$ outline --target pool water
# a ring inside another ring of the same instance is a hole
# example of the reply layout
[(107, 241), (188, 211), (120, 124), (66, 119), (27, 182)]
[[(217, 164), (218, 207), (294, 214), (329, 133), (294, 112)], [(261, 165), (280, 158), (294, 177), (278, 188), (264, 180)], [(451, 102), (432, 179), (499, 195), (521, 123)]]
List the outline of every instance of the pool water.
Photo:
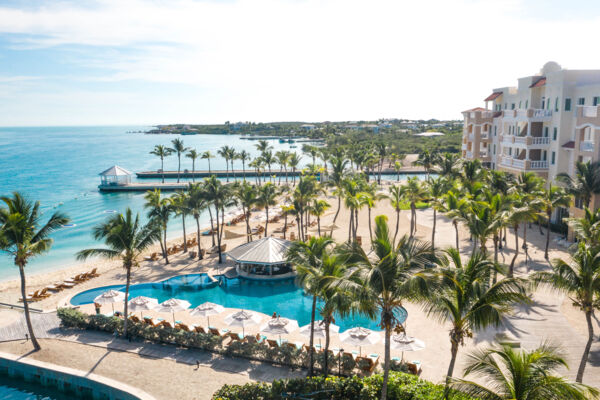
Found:
[(82, 399), (82, 397), (78, 397), (66, 393), (56, 388), (41, 385), (37, 383), (29, 382), (17, 377), (10, 377), (7, 375), (0, 373), (0, 400), (69, 400)]
[[(212, 302), (228, 308), (238, 308), (255, 311), (270, 315), (276, 312), (286, 318), (297, 320), (300, 326), (310, 324), (312, 298), (304, 294), (301, 288), (296, 286), (293, 279), (288, 279), (268, 282), (236, 278), (230, 279), (223, 276), (218, 276), (219, 282), (212, 282), (206, 274), (193, 274), (174, 277), (163, 282), (135, 284), (130, 287), (130, 298), (141, 296), (156, 298), (160, 302), (173, 298), (183, 299), (190, 302), (192, 308), (206, 302)], [(355, 315), (342, 318), (335, 314), (336, 325), (340, 326), (341, 331), (357, 326), (379, 331), (378, 321), (370, 319), (363, 315)], [(72, 305), (79, 305), (92, 303), (94, 298), (110, 289), (125, 291), (124, 285), (114, 285), (92, 289), (78, 294), (71, 299)], [(398, 317), (402, 320), (406, 318), (405, 311)], [(323, 304), (319, 302), (318, 307)]]

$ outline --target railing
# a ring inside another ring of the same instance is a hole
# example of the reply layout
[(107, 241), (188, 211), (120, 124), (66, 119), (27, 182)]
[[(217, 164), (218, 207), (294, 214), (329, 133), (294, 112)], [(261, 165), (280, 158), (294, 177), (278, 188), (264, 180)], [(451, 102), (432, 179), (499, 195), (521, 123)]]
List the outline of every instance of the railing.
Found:
[(467, 144), (465, 143), (463, 143), (461, 149), (463, 150), (467, 150)]
[(582, 109), (582, 116), (588, 118), (596, 118), (597, 116), (597, 107), (595, 106), (583, 106)]
[(527, 137), (525, 136), (515, 136), (514, 139), (514, 143), (526, 144), (527, 142)]
[(471, 151), (467, 151), (466, 153), (466, 157), (469, 158), (473, 158), (473, 153)]
[(483, 133), (481, 134), (481, 138), (482, 140), (486, 140), (489, 139), (489, 135), (488, 132)]
[(513, 159), (512, 160), (512, 166), (517, 168), (524, 169), (525, 167), (525, 160)]
[(530, 161), (530, 169), (548, 169), (548, 162), (546, 161)]
[(482, 118), (491, 118), (493, 117), (494, 113), (493, 111), (485, 111), (483, 112), (482, 113)]
[(530, 144), (535, 145), (549, 144), (549, 137), (531, 137)]
[(514, 136), (510, 135), (502, 135), (501, 140), (501, 141), (505, 143), (510, 144), (514, 143)]
[(552, 115), (552, 110), (539, 109), (535, 109), (533, 113), (533, 117), (536, 118), (551, 117)]
[(515, 110), (504, 110), (503, 113), (503, 117), (506, 118), (513, 118), (515, 114)]
[(527, 117), (527, 110), (525, 110), (519, 109), (518, 111), (517, 109), (516, 116), (519, 117)]
[(594, 142), (590, 141), (582, 141), (580, 144), (580, 151), (593, 151), (594, 149)]

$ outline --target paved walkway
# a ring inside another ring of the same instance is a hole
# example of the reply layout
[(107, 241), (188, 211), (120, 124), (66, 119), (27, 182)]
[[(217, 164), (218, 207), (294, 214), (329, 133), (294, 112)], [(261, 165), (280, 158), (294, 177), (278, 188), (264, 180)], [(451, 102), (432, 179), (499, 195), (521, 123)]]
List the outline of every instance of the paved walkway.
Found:
[[(31, 314), (32, 322), (37, 338), (53, 339), (89, 345), (117, 351), (129, 352), (144, 357), (165, 359), (190, 365), (200, 364), (218, 371), (233, 373), (244, 374), (253, 380), (270, 382), (276, 379), (292, 378), (304, 376), (303, 371), (248, 360), (241, 358), (227, 357), (201, 350), (182, 348), (171, 345), (163, 345), (136, 341), (130, 342), (107, 333), (81, 330), (67, 329), (60, 328), (60, 321), (55, 312), (44, 314)], [(27, 329), (24, 316), (19, 321), (7, 326), (0, 328), (0, 342), (25, 339)]]

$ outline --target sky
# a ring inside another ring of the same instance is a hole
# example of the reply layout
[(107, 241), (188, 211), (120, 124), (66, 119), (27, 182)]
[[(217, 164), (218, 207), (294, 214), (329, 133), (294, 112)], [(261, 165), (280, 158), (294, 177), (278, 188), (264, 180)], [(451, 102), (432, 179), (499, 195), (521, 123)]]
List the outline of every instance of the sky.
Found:
[(0, 0), (0, 126), (97, 125), (148, 125), (174, 123), (222, 123), (226, 121), (328, 121), (371, 120), (382, 118), (460, 119), (462, 110), (483, 105), (482, 100), (496, 87), (516, 85), (518, 77), (536, 74), (545, 62), (552, 60), (569, 69), (600, 69), (600, 52), (596, 51), (600, 13), (600, 1), (518, 0), (363, 0), (118, 0), (78, 1)]

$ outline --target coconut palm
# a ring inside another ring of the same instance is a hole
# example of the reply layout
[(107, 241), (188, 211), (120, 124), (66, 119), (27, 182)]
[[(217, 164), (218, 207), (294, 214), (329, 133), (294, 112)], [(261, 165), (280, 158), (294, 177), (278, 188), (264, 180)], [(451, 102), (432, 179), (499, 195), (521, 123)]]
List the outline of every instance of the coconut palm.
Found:
[(272, 148), (272, 146), (270, 146), (267, 140), (259, 140), (257, 144), (255, 144), (255, 146), (259, 152), (263, 153), (264, 152)]
[(359, 299), (358, 305), (361, 312), (373, 318), (379, 315), (381, 327), (385, 332), (384, 372), (381, 399), (386, 399), (390, 365), (390, 339), (393, 328), (399, 323), (396, 317), (397, 312), (402, 306), (403, 301), (415, 296), (417, 292), (421, 295), (425, 296), (427, 292), (427, 282), (422, 272), (424, 266), (433, 259), (431, 247), (428, 243), (406, 236), (399, 239), (396, 246), (390, 237), (388, 225), (386, 216), (381, 215), (375, 218), (375, 238), (372, 244), (373, 252), (368, 254), (359, 246), (355, 244), (348, 244), (340, 251), (348, 260), (349, 265), (345, 278), (337, 283), (338, 287), (352, 293), (355, 298)]
[(278, 183), (281, 184), (281, 176), (282, 178), (284, 168), (285, 168), (286, 174), (286, 184), (287, 182), (287, 167), (289, 156), (289, 152), (283, 150), (275, 152), (275, 157), (280, 166), (279, 176)]
[(435, 161), (435, 166), (437, 171), (441, 176), (452, 179), (456, 178), (458, 175), (458, 165), (459, 159), (458, 154), (454, 153), (445, 153), (438, 157)]
[(519, 228), (524, 221), (531, 221), (537, 213), (537, 210), (531, 204), (526, 201), (526, 197), (518, 190), (511, 190), (510, 201), (512, 205), (505, 213), (504, 217), (508, 225), (512, 226), (515, 237), (515, 251), (509, 267), (508, 276), (512, 277), (514, 273), (514, 266), (519, 253), (519, 240), (518, 232)]
[(387, 145), (383, 142), (377, 142), (376, 144), (375, 142), (375, 147), (377, 154), (379, 158), (378, 163), (378, 174), (377, 183), (381, 185), (381, 174), (383, 166), (385, 159), (388, 154), (389, 150)]
[(318, 235), (321, 236), (321, 226), (320, 222), (321, 218), (324, 214), (331, 206), (327, 201), (323, 200), (314, 199), (310, 206), (309, 213), (317, 218)]
[(224, 185), (213, 175), (210, 177), (205, 179), (204, 185), (204, 189), (207, 199), (214, 208), (215, 212), (216, 224), (217, 250), (218, 254), (218, 263), (221, 264), (223, 260), (222, 257), (222, 251), (221, 244), (224, 221), (221, 220), (224, 218), (224, 209), (231, 204), (233, 198), (231, 194), (229, 186)]
[(302, 147), (302, 152), (308, 155), (312, 158), (312, 164), (316, 164), (316, 158), (319, 152), (317, 147), (312, 145), (306, 144), (305, 143)]
[(527, 303), (529, 299), (524, 288), (522, 281), (516, 278), (506, 278), (494, 284), (490, 284), (490, 276), (494, 270), (501, 274), (505, 273), (504, 268), (488, 259), (480, 252), (476, 251), (474, 255), (464, 264), (458, 250), (450, 248), (445, 251), (447, 257), (438, 258), (439, 269), (435, 273), (439, 280), (435, 294), (423, 298), (424, 306), (429, 316), (435, 317), (442, 323), (450, 323), (451, 360), (448, 369), (446, 383), (447, 388), (453, 373), (456, 359), (460, 345), (464, 345), (465, 338), (471, 337), (475, 331), (483, 329), (489, 326), (499, 326), (505, 316), (511, 313), (514, 306), (519, 303)]
[[(82, 260), (96, 256), (108, 259), (120, 259), (126, 272), (126, 279), (124, 305), (124, 316), (128, 316), (128, 309), (129, 291), (131, 279), (132, 269), (138, 266), (142, 253), (146, 251), (152, 246), (155, 241), (160, 241), (160, 230), (157, 224), (150, 222), (145, 225), (142, 225), (138, 214), (134, 217), (131, 209), (127, 208), (125, 215), (121, 214), (116, 214), (110, 217), (104, 222), (93, 228), (93, 236), (97, 241), (102, 241), (106, 244), (107, 248), (95, 248), (83, 250), (77, 253), (77, 259)], [(123, 319), (123, 333), (127, 338), (127, 333), (128, 317)]]
[(166, 264), (169, 264), (167, 245), (167, 227), (170, 217), (173, 212), (173, 208), (171, 200), (169, 198), (161, 197), (161, 193), (160, 189), (156, 189), (153, 191), (148, 191), (144, 197), (146, 201), (144, 207), (149, 210), (147, 215), (150, 219), (152, 223), (158, 226), (163, 237), (161, 242), (161, 246)]
[[(517, 176), (516, 185), (512, 188), (510, 190), (518, 189), (523, 197), (523, 201), (533, 210), (542, 212), (540, 200), (542, 188), (542, 179), (532, 172), (523, 172)], [(526, 263), (528, 259), (527, 232), (527, 224), (523, 224), (523, 244), (522, 246), (525, 251)], [(524, 221), (530, 223), (539, 216), (533, 212), (531, 215), (525, 216)]]
[(195, 162), (200, 156), (200, 155), (195, 149), (191, 148), (186, 155), (186, 157), (191, 159), (192, 161), (192, 181), (195, 182)]
[(459, 194), (453, 190), (449, 190), (443, 198), (443, 201), (440, 205), (440, 212), (443, 212), (447, 217), (451, 219), (453, 225), (455, 230), (456, 249), (459, 250), (459, 235), (458, 224), (464, 214), (465, 209), (468, 207), (468, 201)]
[(281, 210), (282, 208), (282, 214), (284, 218), (283, 235), (283, 239), (285, 240), (287, 235), (288, 221), (288, 216), (294, 214), (294, 208), (293, 204), (289, 204), (291, 205), (282, 205)]
[(600, 245), (600, 207), (594, 211), (586, 207), (584, 209), (584, 215), (580, 218), (571, 218), (565, 219), (579, 240), (593, 247)]
[(592, 318), (595, 310), (600, 310), (600, 254), (597, 247), (587, 246), (585, 242), (580, 242), (576, 251), (569, 262), (559, 259), (552, 261), (552, 272), (542, 271), (532, 274), (532, 281), (549, 285), (557, 290), (568, 294), (574, 305), (584, 312), (588, 329), (588, 338), (577, 373), (576, 382), (582, 383), (583, 377), (594, 335)]
[(272, 164), (276, 163), (276, 159), (271, 150), (267, 150), (262, 153), (261, 157), (263, 161), (268, 168), (269, 172), (269, 180), (271, 183), (272, 177), (271, 170)]
[(185, 147), (182, 139), (178, 138), (177, 138), (171, 141), (173, 147), (170, 149), (172, 153), (173, 152), (177, 153), (178, 161), (178, 170), (177, 181), (179, 184), (180, 180), (180, 175), (181, 159), (181, 155), (185, 153), (190, 149), (186, 147)]
[(30, 259), (49, 251), (54, 241), (49, 237), (51, 233), (68, 223), (69, 219), (65, 214), (58, 212), (53, 213), (45, 224), (41, 222), (40, 202), (31, 202), (18, 192), (14, 192), (11, 197), (6, 196), (0, 197), (0, 201), (4, 202), (4, 207), (0, 207), (0, 251), (4, 252), (13, 259), (14, 264), (19, 268), (21, 293), (27, 328), (35, 351), (41, 348), (33, 330), (27, 298), (25, 269)]
[[(389, 193), (388, 198), (392, 207), (396, 213), (396, 226), (393, 241), (393, 243), (396, 243), (396, 239), (399, 229), (400, 216), (400, 212), (404, 204), (404, 200), (401, 188), (400, 186), (393, 185), (389, 187)], [(412, 215), (411, 217), (411, 234), (412, 232)]]
[(427, 181), (427, 189), (428, 195), (433, 211), (433, 221), (431, 245), (434, 250), (435, 248), (435, 239), (437, 219), (437, 211), (443, 208), (443, 202), (444, 196), (451, 188), (451, 181), (443, 175), (436, 178), (432, 178), (430, 177)]
[(170, 197), (170, 200), (173, 212), (177, 216), (181, 216), (182, 220), (183, 237), (184, 253), (188, 251), (185, 218), (189, 213), (189, 207), (188, 202), (189, 198), (187, 193), (182, 191), (178, 191)]
[(478, 382), (486, 382), (485, 385), (464, 379), (453, 379), (451, 383), (452, 387), (475, 398), (483, 400), (585, 400), (598, 399), (599, 393), (597, 389), (581, 384), (568, 382), (565, 378), (554, 375), (557, 370), (568, 367), (561, 350), (545, 342), (539, 347), (531, 351), (514, 349), (508, 345), (476, 350), (469, 354), (464, 372), (465, 377), (472, 375), (478, 378)]
[(568, 192), (574, 196), (581, 199), (586, 207), (590, 207), (592, 196), (600, 193), (600, 162), (590, 163), (592, 162), (577, 162), (575, 166), (575, 178), (566, 173), (559, 173), (556, 178), (557, 180), (566, 184)]
[(172, 150), (163, 145), (156, 145), (152, 151), (151, 150), (150, 154), (155, 155), (159, 157), (161, 161), (161, 165), (162, 183), (164, 183), (164, 158), (165, 158), (172, 154)]
[(242, 163), (243, 171), (243, 179), (245, 182), (246, 178), (245, 169), (246, 162), (247, 162), (251, 160), (251, 157), (249, 153), (245, 150), (240, 150), (242, 151), (238, 152), (237, 157)]
[(428, 178), (434, 167), (438, 162), (438, 157), (437, 153), (431, 152), (425, 149), (419, 154), (417, 160), (413, 161), (413, 165), (418, 166), (422, 166), (426, 172)]
[(236, 184), (233, 189), (233, 195), (238, 203), (241, 207), (245, 217), (246, 227), (247, 242), (251, 242), (252, 238), (250, 225), (251, 209), (259, 203), (259, 194), (256, 186), (250, 184), (244, 181), (244, 182)]
[(328, 247), (335, 242), (329, 237), (312, 237), (307, 242), (299, 241), (293, 242), (289, 248), (286, 257), (287, 261), (296, 266), (297, 275), (296, 282), (308, 295), (312, 296), (311, 317), (311, 325), (309, 343), (309, 367), (308, 375), (313, 376), (314, 354), (314, 326), (317, 302), (317, 298), (322, 287), (323, 269), (323, 260), (329, 252)]
[(378, 192), (377, 184), (375, 183), (364, 185), (361, 193), (358, 197), (363, 205), (367, 206), (368, 212), (368, 218), (370, 241), (374, 240), (373, 239), (372, 228), (372, 220), (371, 213), (376, 204), (376, 202), (387, 197), (386, 195), (380, 194)]
[(569, 195), (564, 188), (550, 184), (548, 188), (542, 191), (540, 196), (538, 198), (542, 210), (545, 214), (547, 221), (547, 231), (545, 249), (544, 255), (547, 260), (551, 233), (551, 219), (553, 211), (558, 207), (568, 207), (572, 203)]
[(201, 157), (202, 159), (206, 159), (208, 162), (208, 169), (210, 175), (211, 173), (211, 168), (210, 159), (215, 158), (215, 157), (210, 151), (206, 151), (202, 153)]
[(236, 175), (234, 167), (234, 162), (237, 158), (238, 160), (238, 154), (234, 148), (232, 147), (230, 147), (228, 151), (229, 151), (229, 158), (231, 165), (231, 169), (234, 181), (236, 179)]
[(269, 213), (269, 208), (277, 204), (277, 197), (279, 196), (280, 192), (274, 184), (269, 182), (259, 187), (257, 195), (257, 206), (265, 208), (266, 219), (265, 222), (265, 237), (269, 236), (268, 235)]
[(202, 212), (209, 208), (209, 204), (203, 184), (199, 183), (194, 183), (188, 188), (187, 205), (189, 209), (189, 213), (193, 216), (196, 223), (196, 230), (198, 253), (198, 260), (203, 258), (201, 243), (201, 236), (199, 219)]
[(360, 200), (363, 196), (362, 188), (364, 185), (363, 179), (358, 175), (352, 175), (343, 180), (343, 190), (344, 204), (350, 213), (348, 237), (348, 241), (356, 241), (358, 225), (358, 210), (365, 204)]
[(232, 153), (232, 149), (233, 151), (235, 150), (231, 147), (226, 145), (220, 148), (217, 152), (221, 157), (223, 157), (226, 163), (226, 170), (227, 182), (229, 182), (229, 163)]
[(293, 178), (293, 186), (295, 186), (296, 182), (296, 171), (299, 165), (301, 160), (301, 156), (299, 156), (296, 152), (292, 152), (288, 161), (288, 164), (292, 170)]
[(411, 216), (411, 226), (410, 236), (412, 237), (416, 232), (417, 226), (416, 203), (422, 201), (427, 198), (427, 191), (425, 187), (420, 180), (416, 177), (408, 178), (406, 184), (401, 186), (401, 193), (403, 198), (408, 202), (410, 206)]
[(341, 200), (343, 192), (343, 183), (348, 162), (349, 161), (341, 157), (335, 157), (331, 159), (332, 171), (328, 179), (327, 183), (331, 186), (335, 188), (333, 192), (337, 195), (338, 201), (338, 205), (336, 213), (334, 217), (332, 225), (335, 224), (341, 208)]

